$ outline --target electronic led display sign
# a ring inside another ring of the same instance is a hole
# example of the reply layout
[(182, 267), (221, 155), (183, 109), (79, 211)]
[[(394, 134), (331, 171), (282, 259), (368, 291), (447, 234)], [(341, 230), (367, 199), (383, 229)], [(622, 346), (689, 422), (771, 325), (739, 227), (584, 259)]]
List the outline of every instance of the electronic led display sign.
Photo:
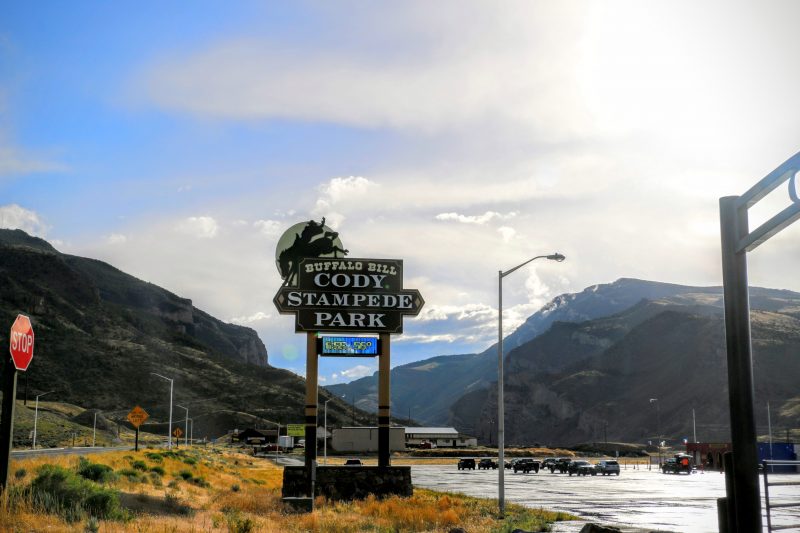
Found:
[(378, 337), (332, 336), (322, 336), (317, 339), (318, 354), (322, 356), (371, 356), (380, 355), (380, 342)]

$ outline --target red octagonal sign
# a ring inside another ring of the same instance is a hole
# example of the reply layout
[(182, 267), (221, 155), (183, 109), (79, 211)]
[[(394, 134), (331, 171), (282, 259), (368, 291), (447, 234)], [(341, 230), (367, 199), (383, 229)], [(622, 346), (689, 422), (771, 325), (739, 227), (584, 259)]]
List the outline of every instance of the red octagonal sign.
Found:
[(27, 316), (19, 314), (11, 328), (10, 339), (10, 353), (17, 371), (26, 371), (33, 357), (34, 341), (34, 334), (30, 320)]

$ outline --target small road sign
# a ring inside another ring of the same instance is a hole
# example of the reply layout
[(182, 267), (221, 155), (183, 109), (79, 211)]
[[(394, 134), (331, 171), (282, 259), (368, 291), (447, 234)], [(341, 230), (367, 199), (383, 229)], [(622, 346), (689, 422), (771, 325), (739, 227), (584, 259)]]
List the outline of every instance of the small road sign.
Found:
[(305, 435), (305, 424), (287, 424), (287, 436), (304, 437)]
[(11, 327), (10, 338), (10, 353), (16, 369), (19, 371), (26, 371), (33, 357), (34, 341), (34, 334), (30, 320), (27, 316), (19, 314)]
[(126, 418), (137, 430), (149, 417), (149, 414), (143, 409), (137, 405), (128, 414)]
[(180, 427), (176, 427), (174, 431), (173, 430), (173, 434), (176, 438), (180, 438), (183, 434), (183, 432)]

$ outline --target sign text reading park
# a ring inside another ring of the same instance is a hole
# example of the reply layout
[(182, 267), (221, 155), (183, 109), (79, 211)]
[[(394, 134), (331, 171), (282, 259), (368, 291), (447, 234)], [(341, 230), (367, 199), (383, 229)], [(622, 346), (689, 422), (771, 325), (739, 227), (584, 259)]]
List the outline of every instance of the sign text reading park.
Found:
[(383, 259), (305, 258), (298, 263), (297, 287), (283, 286), (273, 300), (280, 313), (296, 315), (295, 331), (300, 332), (335, 331), (401, 333), (404, 315), (417, 315), (425, 302), (417, 289), (403, 289), (403, 260)]

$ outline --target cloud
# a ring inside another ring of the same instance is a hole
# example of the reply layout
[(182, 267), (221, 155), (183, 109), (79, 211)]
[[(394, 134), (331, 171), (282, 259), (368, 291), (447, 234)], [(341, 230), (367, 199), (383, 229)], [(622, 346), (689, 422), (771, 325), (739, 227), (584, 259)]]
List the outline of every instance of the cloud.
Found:
[(507, 226), (501, 226), (497, 231), (502, 235), (503, 242), (508, 243), (513, 239), (516, 234), (516, 230), (514, 228)]
[(280, 222), (272, 220), (258, 220), (252, 224), (257, 229), (264, 235), (272, 237), (278, 237), (284, 228), (284, 224)]
[(505, 220), (514, 217), (518, 214), (514, 212), (503, 214), (492, 211), (487, 211), (481, 215), (462, 215), (454, 212), (446, 213), (442, 213), (435, 216), (436, 220), (449, 221), (455, 221), (466, 224), (472, 224), (483, 225), (495, 219)]
[(46, 236), (49, 228), (41, 218), (39, 214), (31, 210), (26, 209), (16, 204), (7, 204), (0, 207), (0, 228), (11, 229), (20, 229), (32, 235), (42, 237)]
[(113, 245), (123, 244), (127, 241), (127, 237), (123, 234), (117, 233), (113, 233), (108, 236), (107, 240), (108, 244)]
[(248, 316), (235, 317), (228, 319), (228, 322), (241, 325), (245, 325), (269, 319), (273, 316), (272, 315), (262, 311), (260, 311)]
[(66, 170), (66, 166), (60, 163), (54, 162), (40, 156), (31, 153), (19, 147), (8, 144), (0, 135), (0, 176), (8, 176), (23, 175), (47, 172), (60, 172)]
[(421, 335), (406, 334), (396, 338), (394, 342), (410, 342), (422, 344), (437, 343), (437, 342), (452, 343), (459, 340), (459, 336), (452, 334), (430, 335)]
[(326, 217), (326, 226), (336, 229), (345, 221), (345, 215), (339, 211), (348, 210), (362, 205), (365, 197), (376, 188), (377, 184), (363, 177), (357, 176), (349, 177), (337, 177), (330, 180), (326, 183), (321, 184), (318, 188), (320, 194), (313, 209), (312, 214), (318, 217)]
[(194, 217), (194, 216), (183, 220), (177, 225), (177, 229), (181, 232), (197, 238), (206, 239), (210, 239), (215, 238), (219, 230), (219, 226), (217, 222), (214, 218), (207, 216)]
[(357, 365), (349, 369), (343, 370), (339, 373), (340, 376), (348, 378), (352, 380), (372, 375), (375, 371), (375, 369), (364, 365)]

